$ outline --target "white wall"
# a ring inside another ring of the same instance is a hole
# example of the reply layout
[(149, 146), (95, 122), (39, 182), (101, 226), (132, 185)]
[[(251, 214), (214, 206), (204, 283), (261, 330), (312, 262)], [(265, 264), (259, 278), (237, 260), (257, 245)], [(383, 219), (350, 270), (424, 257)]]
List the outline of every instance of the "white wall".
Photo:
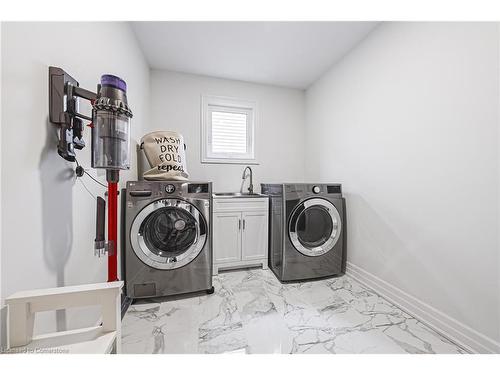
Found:
[(306, 92), (306, 128), (308, 149), (316, 163), (314, 169), (307, 168), (309, 178), (342, 183), (346, 194), (348, 219), (348, 260), (356, 265), (493, 340), (500, 341), (499, 280), (498, 198), (499, 48), (499, 25), (492, 23), (384, 23)]
[[(2, 23), (2, 149), (1, 171), (2, 193), (2, 297), (19, 290), (107, 281), (107, 259), (93, 256), (93, 242), (95, 235), (95, 200), (92, 195), (103, 194), (105, 190), (86, 177), (82, 179), (90, 193), (73, 176), (72, 169), (75, 165), (65, 161), (57, 155), (55, 129), (48, 121), (48, 65), (59, 66), (76, 78), (83, 87), (94, 91), (102, 73), (113, 73), (125, 79), (128, 85), (128, 99), (134, 114), (132, 125), (132, 139), (138, 139), (142, 133), (141, 126), (148, 121), (149, 70), (128, 23)], [(63, 329), (66, 324), (70, 327), (95, 322), (97, 314), (91, 314), (78, 321), (70, 314), (57, 313), (57, 325), (55, 315), (41, 315), (40, 330)], [(90, 132), (87, 127), (85, 138), (88, 147), (78, 153), (79, 163), (90, 169)], [(122, 180), (136, 178), (135, 159), (133, 160), (134, 169), (122, 174)], [(89, 106), (81, 104), (81, 112), (90, 111)], [(89, 169), (89, 173), (96, 175), (96, 170)], [(98, 177), (105, 182), (103, 173)]]
[(191, 179), (213, 181), (214, 191), (240, 191), (242, 173), (245, 165), (223, 164), (201, 164), (200, 159), (200, 112), (202, 95), (212, 95), (225, 96), (257, 101), (261, 120), (258, 126), (256, 136), (257, 156), (260, 161), (259, 165), (252, 166), (254, 173), (254, 189), (260, 192), (260, 182), (303, 181), (305, 164), (303, 129), (304, 119), (304, 94), (302, 90), (289, 89), (251, 83), (157, 70), (151, 72), (151, 122), (144, 128), (149, 131), (160, 130), (174, 130), (183, 134), (187, 147), (187, 167)]

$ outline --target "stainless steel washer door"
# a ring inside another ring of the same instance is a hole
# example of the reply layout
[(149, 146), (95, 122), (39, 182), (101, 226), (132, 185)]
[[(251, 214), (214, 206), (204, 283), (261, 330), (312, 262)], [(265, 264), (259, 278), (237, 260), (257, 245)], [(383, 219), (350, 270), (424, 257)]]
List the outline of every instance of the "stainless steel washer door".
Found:
[(151, 203), (141, 210), (134, 220), (131, 227), (130, 236), (132, 247), (136, 255), (146, 264), (154, 268), (166, 270), (179, 268), (189, 263), (196, 258), (203, 248), (207, 239), (208, 228), (202, 215), (197, 208), (188, 202), (178, 199), (163, 199)]
[(301, 253), (308, 256), (319, 256), (325, 254), (333, 248), (339, 239), (341, 234), (342, 226), (340, 215), (337, 209), (330, 201), (320, 198), (313, 198), (304, 201), (297, 205), (290, 217), (289, 224), (289, 233), (290, 239), (295, 248)]

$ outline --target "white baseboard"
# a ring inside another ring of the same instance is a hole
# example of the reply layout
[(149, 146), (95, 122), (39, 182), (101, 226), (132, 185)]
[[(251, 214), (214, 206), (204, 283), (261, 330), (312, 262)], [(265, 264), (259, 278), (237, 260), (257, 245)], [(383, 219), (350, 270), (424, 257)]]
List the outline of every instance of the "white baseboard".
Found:
[(429, 305), (415, 297), (392, 285), (374, 275), (360, 267), (347, 261), (347, 275), (372, 289), (385, 298), (419, 320), (423, 323), (465, 349), (473, 353), (500, 353), (500, 343), (490, 338)]

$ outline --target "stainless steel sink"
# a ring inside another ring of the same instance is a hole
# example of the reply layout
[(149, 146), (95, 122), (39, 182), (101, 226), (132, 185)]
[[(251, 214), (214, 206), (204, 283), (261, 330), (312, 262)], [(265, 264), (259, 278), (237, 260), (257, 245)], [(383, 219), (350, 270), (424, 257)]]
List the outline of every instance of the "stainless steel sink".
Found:
[(249, 193), (231, 192), (225, 192), (221, 193), (214, 193), (214, 196), (220, 198), (255, 198), (264, 197), (264, 195), (256, 193)]

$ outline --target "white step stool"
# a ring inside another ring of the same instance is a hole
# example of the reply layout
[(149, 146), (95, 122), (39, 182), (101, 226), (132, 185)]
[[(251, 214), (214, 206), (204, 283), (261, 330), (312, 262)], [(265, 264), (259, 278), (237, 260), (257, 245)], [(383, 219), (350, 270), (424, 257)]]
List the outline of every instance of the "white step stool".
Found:
[[(8, 307), (8, 343), (9, 351), (13, 353), (80, 353), (84, 354), (103, 353), (121, 353), (121, 289), (123, 285), (123, 281), (114, 282), (82, 285), (18, 292), (7, 298), (5, 302)], [(34, 319), (36, 312), (49, 311), (86, 306), (100, 306), (102, 315), (102, 325), (88, 328), (46, 334), (33, 337)]]

